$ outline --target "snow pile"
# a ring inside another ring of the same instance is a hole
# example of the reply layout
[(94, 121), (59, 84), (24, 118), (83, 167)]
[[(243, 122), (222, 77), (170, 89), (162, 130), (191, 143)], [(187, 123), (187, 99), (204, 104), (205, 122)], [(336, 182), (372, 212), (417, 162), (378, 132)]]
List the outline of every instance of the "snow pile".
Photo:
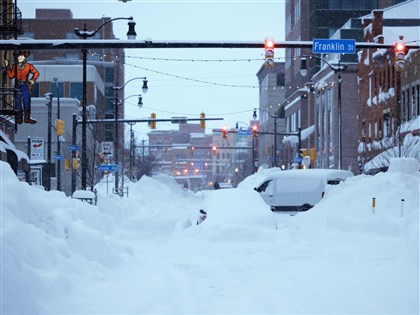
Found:
[[(110, 192), (113, 183), (102, 182), (98, 187), (98, 206), (92, 206), (55, 191), (45, 192), (18, 181), (8, 165), (0, 161), (1, 199), (1, 314), (59, 315), (100, 314), (285, 314), (419, 314), (419, 181), (418, 164), (412, 161), (397, 159), (391, 161), (390, 172), (371, 176), (355, 176), (328, 190), (324, 199), (312, 209), (294, 216), (272, 212), (252, 188), (264, 177), (278, 169), (263, 170), (243, 181), (238, 188), (197, 193), (184, 191), (166, 176), (146, 177), (135, 183), (125, 182), (129, 189), (128, 197), (121, 198)], [(197, 226), (195, 222), (200, 207), (208, 212), (207, 220)], [(372, 197), (376, 202), (373, 210)]]
[(415, 174), (419, 172), (420, 170), (420, 164), (418, 160), (413, 158), (391, 158), (390, 161), (389, 172), (397, 172), (408, 174)]
[[(203, 203), (203, 208), (207, 213), (207, 219), (196, 228), (186, 230), (186, 233), (182, 235), (185, 242), (185, 239), (198, 238), (202, 241), (241, 242), (258, 241), (262, 241), (267, 238), (275, 238), (272, 234), (276, 227), (276, 217), (271, 211), (269, 206), (263, 201), (257, 192), (238, 188), (234, 189), (215, 190), (208, 193)], [(194, 216), (191, 220), (191, 225), (196, 225), (196, 220)]]
[(116, 227), (111, 218), (100, 212), (98, 208), (87, 204), (75, 199), (67, 198), (64, 193), (55, 191), (47, 192), (30, 186), (18, 180), (8, 164), (0, 161), (1, 177), (1, 236), (2, 246), (1, 256), (2, 314), (38, 314), (38, 304), (47, 303), (51, 298), (63, 296), (70, 290), (75, 288), (73, 284), (76, 279), (87, 276), (94, 278), (96, 273), (105, 268), (115, 268), (121, 261), (121, 256), (126, 252), (111, 236)]

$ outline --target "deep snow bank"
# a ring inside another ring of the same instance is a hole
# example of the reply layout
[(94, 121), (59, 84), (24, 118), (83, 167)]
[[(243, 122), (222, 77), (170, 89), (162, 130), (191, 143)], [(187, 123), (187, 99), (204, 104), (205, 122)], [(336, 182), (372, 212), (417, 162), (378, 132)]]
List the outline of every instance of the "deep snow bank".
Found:
[(1, 234), (2, 250), (1, 254), (2, 308), (3, 314), (34, 314), (43, 313), (38, 308), (39, 302), (48, 300), (55, 297), (65, 296), (67, 291), (73, 289), (71, 277), (84, 276), (91, 273), (92, 269), (97, 270), (104, 268), (114, 267), (121, 262), (121, 256), (127, 252), (109, 237), (115, 228), (112, 218), (100, 212), (97, 207), (66, 197), (64, 193), (53, 191), (48, 192), (32, 187), (25, 183), (18, 180), (8, 164), (0, 161), (1, 198), (0, 203), (2, 229)]

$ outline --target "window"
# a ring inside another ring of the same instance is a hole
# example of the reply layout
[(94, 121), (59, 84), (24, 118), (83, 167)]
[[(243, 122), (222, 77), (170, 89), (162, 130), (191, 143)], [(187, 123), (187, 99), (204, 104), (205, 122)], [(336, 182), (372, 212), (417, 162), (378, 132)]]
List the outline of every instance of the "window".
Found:
[(31, 97), (40, 97), (39, 84), (38, 82), (34, 82), (36, 83), (32, 86), (31, 93)]
[(285, 86), (285, 73), (280, 73), (278, 74), (277, 75), (277, 86)]
[(64, 82), (51, 82), (50, 85), (50, 90), (55, 98), (58, 97), (63, 97), (65, 96), (64, 91)]
[(415, 115), (418, 116), (420, 115), (420, 85), (417, 85), (416, 88), (416, 110)]
[(106, 67), (105, 70), (105, 82), (108, 82), (113, 83), (114, 81), (114, 68), (112, 67)]
[(383, 115), (383, 137), (385, 138), (390, 137), (390, 117), (388, 113)]
[(83, 96), (83, 84), (80, 82), (70, 82), (70, 98), (75, 98), (79, 100), (82, 100)]

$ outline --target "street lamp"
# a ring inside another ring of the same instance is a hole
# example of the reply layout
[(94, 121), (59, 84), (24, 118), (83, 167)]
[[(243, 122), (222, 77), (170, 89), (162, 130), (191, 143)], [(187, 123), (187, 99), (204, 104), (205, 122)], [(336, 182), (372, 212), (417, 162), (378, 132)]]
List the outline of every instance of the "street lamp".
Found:
[[(145, 77), (137, 77), (128, 81), (124, 84), (121, 86), (112, 86), (111, 88), (114, 90), (115, 94), (114, 107), (115, 105), (115, 131), (114, 142), (115, 158), (115, 162), (118, 166), (119, 160), (119, 152), (118, 148), (119, 144), (118, 118), (119, 114), (118, 109), (118, 105), (123, 102), (119, 102), (118, 93), (121, 90), (129, 83), (135, 80), (142, 79), (143, 83), (142, 90), (144, 94), (148, 92), (147, 78)], [(118, 190), (119, 184), (119, 170), (117, 169), (115, 173), (115, 192), (117, 193), (120, 191)], [(139, 98), (139, 106), (143, 104), (142, 102), (141, 95)]]
[[(341, 85), (342, 81), (341, 72), (347, 68), (347, 65), (341, 65), (340, 60), (338, 61), (338, 65), (334, 66), (324, 59), (315, 55), (310, 56), (323, 61), (338, 75), (338, 101), (337, 105), (338, 111), (338, 168), (342, 170), (342, 115), (341, 92)], [(300, 72), (302, 76), (306, 76), (308, 72), (307, 61), (307, 57), (303, 56), (301, 59), (301, 63)]]
[[(87, 113), (86, 109), (87, 103), (87, 94), (86, 90), (87, 80), (87, 49), (83, 47), (82, 51), (83, 69), (83, 85), (82, 108), (82, 172), (82, 176), (81, 181), (82, 189), (86, 191), (86, 184), (87, 162), (87, 158), (86, 154), (87, 148), (86, 132), (87, 124)], [(110, 19), (93, 31), (88, 31), (85, 23), (82, 31), (75, 27), (74, 33), (79, 37), (85, 39), (95, 36), (98, 31), (107, 24), (113, 21), (120, 20), (131, 20), (128, 23), (129, 28), (127, 34), (127, 39), (135, 39), (136, 35), (135, 28), (135, 23), (132, 17), (124, 18), (126, 17), (120, 17), (118, 18)]]
[[(273, 167), (277, 167), (277, 119), (281, 117), (280, 116), (276, 114), (274, 115), (272, 114), (267, 110), (263, 108), (259, 108), (260, 111), (263, 111), (267, 113), (270, 117), (274, 119), (274, 147), (273, 158), (274, 164), (273, 162)], [(255, 107), (253, 115), (254, 120), (258, 119), (257, 118), (256, 109)]]
[[(57, 164), (57, 190), (61, 192), (61, 162), (60, 158), (61, 152), (61, 136), (57, 134), (57, 150), (56, 154), (58, 158), (56, 162)], [(58, 83), (58, 79), (54, 76), (53, 80), (55, 83), (56, 90), (57, 96), (56, 94), (57, 100), (57, 120), (61, 120), (60, 107), (60, 92)]]
[(48, 141), (47, 154), (48, 163), (47, 164), (47, 173), (46, 190), (49, 191), (51, 190), (51, 173), (52, 169), (51, 164), (52, 164), (51, 157), (51, 140), (52, 134), (51, 136), (52, 115), (52, 104), (53, 94), (51, 93), (47, 93), (46, 92), (45, 97), (47, 101), (46, 105), (48, 106), (48, 120), (47, 137)]

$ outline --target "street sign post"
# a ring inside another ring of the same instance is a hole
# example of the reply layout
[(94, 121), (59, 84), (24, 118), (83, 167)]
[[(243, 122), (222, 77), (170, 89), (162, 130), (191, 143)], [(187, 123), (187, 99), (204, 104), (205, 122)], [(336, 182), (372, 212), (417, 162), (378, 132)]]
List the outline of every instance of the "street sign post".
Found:
[(353, 39), (313, 39), (312, 52), (314, 53), (329, 54), (333, 53), (346, 54), (356, 54), (356, 41)]

